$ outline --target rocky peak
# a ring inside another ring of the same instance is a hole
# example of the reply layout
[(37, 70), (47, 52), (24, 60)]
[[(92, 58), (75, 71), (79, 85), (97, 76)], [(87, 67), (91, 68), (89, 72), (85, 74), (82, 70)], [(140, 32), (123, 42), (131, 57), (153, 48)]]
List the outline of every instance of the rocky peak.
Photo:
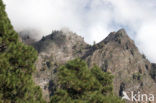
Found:
[(84, 42), (84, 38), (70, 31), (66, 31), (60, 30), (62, 31), (53, 31), (52, 34), (48, 35), (49, 36), (42, 37), (42, 39), (38, 42), (36, 43), (35, 47), (39, 52), (43, 52), (50, 51), (50, 49), (55, 47), (55, 49), (57, 48), (61, 49), (59, 48), (71, 48), (71, 49), (75, 47), (73, 46), (85, 46), (89, 45)]
[(92, 52), (88, 51), (90, 52), (86, 54), (88, 55), (83, 56), (85, 57), (91, 54), (97, 50), (101, 49), (108, 48), (108, 50), (113, 49), (119, 49), (121, 53), (123, 50), (123, 52), (127, 51), (133, 56), (140, 54), (137, 47), (136, 46), (133, 40), (129, 37), (127, 33), (124, 29), (120, 29), (120, 30), (116, 32), (112, 32), (103, 40), (97, 44), (95, 45), (91, 48), (92, 50)]
[(116, 44), (116, 45), (125, 49), (131, 49), (129, 48), (133, 49), (137, 49), (137, 47), (135, 45), (134, 41), (128, 36), (126, 31), (123, 29), (118, 30), (120, 31), (110, 33), (108, 36), (108, 37), (105, 38), (101, 43), (102, 43), (106, 44), (112, 42), (110, 43)]
[(30, 30), (31, 31), (27, 30), (23, 30), (25, 31), (21, 31), (19, 32), (20, 40), (21, 41), (28, 45), (32, 45), (38, 40), (32, 35), (37, 35), (38, 33), (34, 31)]
[[(98, 44), (93, 47), (97, 47), (92, 51), (89, 51), (88, 55), (86, 55), (84, 59), (88, 62), (88, 65), (92, 67), (95, 63), (96, 64), (99, 66), (105, 71), (111, 72), (115, 76), (114, 81), (114, 89), (116, 94), (121, 95), (123, 90), (126, 91), (139, 91), (145, 93), (150, 92), (154, 94), (156, 93), (156, 91), (154, 91), (154, 88), (156, 88), (156, 86), (154, 82), (149, 74), (151, 66), (151, 63), (140, 53), (135, 45), (134, 41), (130, 39), (125, 30), (124, 29), (118, 30), (120, 31), (110, 33), (105, 39)], [(155, 72), (153, 75), (153, 78), (155, 78)], [(154, 65), (153, 68), (155, 67)]]
[(50, 40), (61, 41), (59, 40), (64, 41), (72, 41), (74, 39), (77, 43), (79, 41), (80, 42), (84, 42), (84, 38), (80, 36), (79, 36), (76, 34), (70, 31), (65, 31), (61, 30), (59, 31), (54, 31), (49, 35), (44, 37), (44, 35), (41, 40), (41, 41)]
[(120, 31), (115, 32), (111, 32), (104, 40), (105, 43), (112, 41), (115, 41), (120, 43), (120, 41), (124, 39), (129, 40), (130, 40), (130, 39), (127, 34), (125, 30), (123, 29), (118, 30)]

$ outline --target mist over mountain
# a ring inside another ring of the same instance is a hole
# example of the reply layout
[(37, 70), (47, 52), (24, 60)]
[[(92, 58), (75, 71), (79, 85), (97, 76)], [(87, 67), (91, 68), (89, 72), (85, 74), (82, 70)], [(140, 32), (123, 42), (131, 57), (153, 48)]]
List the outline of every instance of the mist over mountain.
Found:
[(54, 30), (59, 30), (65, 27), (70, 28), (70, 29), (83, 37), (87, 43), (92, 44), (95, 40), (98, 44), (103, 38), (107, 37), (110, 32), (115, 31), (121, 28), (125, 28), (129, 35), (135, 42), (141, 53), (144, 53), (151, 62), (156, 62), (156, 50), (154, 47), (156, 43), (156, 38), (155, 34), (156, 26), (156, 0), (120, 0), (117, 2), (113, 0), (66, 0), (68, 1), (60, 0), (32, 0), (4, 0), (6, 7), (7, 12), (10, 19), (16, 30), (19, 32), (24, 30), (33, 29), (39, 32), (35, 37), (41, 38), (46, 35), (50, 34)]

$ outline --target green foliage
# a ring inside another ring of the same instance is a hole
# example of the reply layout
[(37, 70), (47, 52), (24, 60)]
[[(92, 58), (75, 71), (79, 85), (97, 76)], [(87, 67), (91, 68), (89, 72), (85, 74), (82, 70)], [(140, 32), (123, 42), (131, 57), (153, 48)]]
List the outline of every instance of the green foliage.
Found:
[(113, 88), (112, 81), (113, 77), (110, 73), (104, 72), (99, 68), (100, 67), (95, 66), (91, 69), (88, 68), (87, 64), (83, 61), (79, 59), (75, 59), (75, 60), (69, 62), (63, 66), (61, 66), (58, 70), (58, 86), (56, 91), (52, 97), (51, 102), (52, 103), (122, 103), (122, 101), (117, 97), (113, 95)]
[(143, 75), (140, 73), (138, 72), (133, 74), (133, 79), (140, 80), (144, 79), (143, 78)]
[(8, 19), (7, 15), (5, 11), (5, 7), (2, 1), (3, 0), (0, 0), (0, 51), (4, 51), (8, 46), (10, 42), (12, 42), (16, 43), (18, 39), (18, 36), (16, 32), (14, 31), (9, 19)]
[(34, 64), (36, 60), (37, 56), (37, 54), (35, 50), (31, 47), (27, 46), (20, 42), (19, 41), (17, 33), (14, 31), (13, 27), (10, 22), (5, 11), (5, 7), (2, 1), (3, 0), (0, 0), (0, 103), (44, 103), (43, 99), (42, 101), (42, 96), (40, 88), (34, 85), (32, 78), (32, 73), (33, 73), (35, 69)]

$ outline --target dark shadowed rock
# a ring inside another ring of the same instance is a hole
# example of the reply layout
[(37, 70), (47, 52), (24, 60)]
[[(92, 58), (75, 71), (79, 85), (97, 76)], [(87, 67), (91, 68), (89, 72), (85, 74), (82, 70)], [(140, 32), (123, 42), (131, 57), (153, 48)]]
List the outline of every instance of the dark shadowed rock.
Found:
[(152, 77), (155, 81), (156, 83), (156, 64), (154, 63), (152, 63), (152, 67), (151, 72), (150, 72)]

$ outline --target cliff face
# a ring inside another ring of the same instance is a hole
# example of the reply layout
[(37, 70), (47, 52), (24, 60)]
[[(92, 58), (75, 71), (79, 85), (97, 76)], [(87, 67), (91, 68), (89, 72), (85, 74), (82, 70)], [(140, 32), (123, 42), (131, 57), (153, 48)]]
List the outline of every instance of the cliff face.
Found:
[(68, 61), (78, 57), (80, 58), (88, 51), (90, 47), (89, 45), (85, 43), (83, 38), (69, 31), (68, 32), (58, 31), (54, 31), (53, 33), (45, 37), (44, 37), (39, 41), (34, 44), (34, 46), (39, 53), (38, 60), (36, 64), (37, 68), (37, 72), (38, 73), (34, 74), (34, 78), (37, 84), (43, 89), (43, 93), (46, 99), (48, 99), (50, 94), (52, 95), (54, 90), (55, 90), (55, 85), (57, 82), (56, 78), (55, 78), (57, 70), (57, 68), (61, 65), (62, 65)]
[(84, 42), (83, 38), (71, 32), (55, 31), (51, 34), (45, 37), (44, 37), (33, 45), (39, 53), (38, 60), (36, 63), (37, 69), (36, 75), (35, 73), (34, 75), (34, 79), (37, 84), (43, 89), (44, 97), (48, 100), (50, 94), (52, 95), (55, 90), (55, 84), (57, 83), (56, 76), (57, 68), (61, 65), (65, 63), (69, 60), (79, 57), (86, 61), (91, 68), (94, 64), (95, 64), (102, 68), (104, 70), (102, 71), (107, 71), (113, 73), (114, 77), (114, 91), (116, 94), (121, 96), (122, 91), (139, 91), (142, 93), (151, 93), (156, 94), (156, 85), (154, 81), (155, 77), (155, 74), (151, 74), (155, 70), (155, 66), (150, 63), (138, 50), (134, 43), (128, 36), (124, 29), (122, 29), (117, 32), (113, 32), (108, 35), (109, 36), (99, 43), (92, 46), (91, 46)]
[(151, 69), (151, 63), (142, 55), (139, 52), (133, 41), (130, 39), (125, 31), (125, 30), (122, 29), (117, 32), (111, 33), (110, 33), (108, 37), (94, 47), (98, 49), (96, 49), (90, 54), (86, 56), (85, 56), (84, 60), (85, 59), (89, 65), (90, 66), (94, 66), (92, 65), (96, 64), (101, 67), (104, 71), (108, 71), (114, 74), (114, 92), (119, 95), (122, 95), (122, 91), (139, 91), (142, 93), (151, 93), (155, 94), (156, 92), (156, 85), (150, 75), (149, 76)]

